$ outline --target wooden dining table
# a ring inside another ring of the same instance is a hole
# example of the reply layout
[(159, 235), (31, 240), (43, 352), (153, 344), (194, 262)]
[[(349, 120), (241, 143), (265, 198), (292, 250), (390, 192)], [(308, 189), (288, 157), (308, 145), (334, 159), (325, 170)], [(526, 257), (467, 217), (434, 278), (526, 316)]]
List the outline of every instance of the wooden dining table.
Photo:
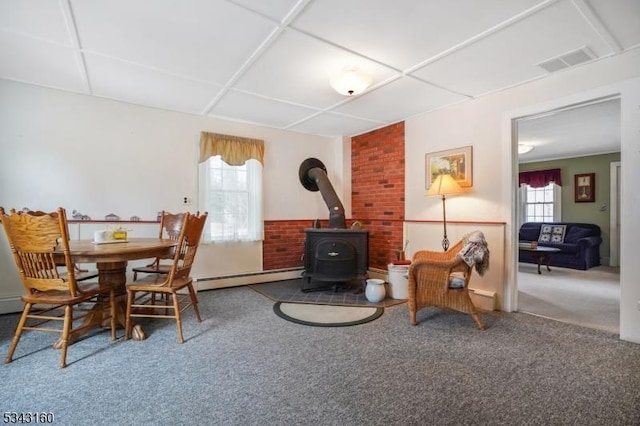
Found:
[[(148, 238), (131, 238), (125, 241), (102, 243), (96, 243), (92, 240), (70, 240), (70, 254), (74, 263), (84, 263), (95, 264), (99, 274), (98, 279), (99, 285), (108, 288), (113, 287), (116, 291), (116, 311), (117, 321), (123, 328), (125, 324), (126, 302), (127, 262), (131, 260), (149, 259), (170, 254), (172, 248), (176, 246), (177, 241), (170, 239)], [(86, 322), (97, 327), (106, 324), (102, 307), (97, 306), (85, 319)], [(141, 326), (136, 323), (133, 335), (134, 340), (142, 340), (146, 337)], [(76, 338), (80, 336), (72, 336)]]

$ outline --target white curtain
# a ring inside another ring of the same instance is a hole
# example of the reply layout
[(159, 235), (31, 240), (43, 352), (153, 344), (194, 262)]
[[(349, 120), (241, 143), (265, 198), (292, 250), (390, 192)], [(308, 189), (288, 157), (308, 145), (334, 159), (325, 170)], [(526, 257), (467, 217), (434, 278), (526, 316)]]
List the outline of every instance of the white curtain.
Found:
[(264, 239), (263, 223), (262, 164), (256, 160), (248, 160), (241, 166), (230, 166), (223, 161), (220, 156), (214, 156), (201, 163), (199, 169), (200, 206), (209, 213), (208, 223), (204, 236), (204, 242), (259, 241)]

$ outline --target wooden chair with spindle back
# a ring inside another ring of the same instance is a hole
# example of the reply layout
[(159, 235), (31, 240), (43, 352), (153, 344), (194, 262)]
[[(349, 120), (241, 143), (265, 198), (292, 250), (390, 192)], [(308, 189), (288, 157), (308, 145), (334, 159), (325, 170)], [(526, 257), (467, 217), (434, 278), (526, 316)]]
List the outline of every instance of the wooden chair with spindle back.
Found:
[[(159, 238), (165, 238), (177, 240), (180, 234), (185, 213), (181, 213), (173, 214), (162, 210), (160, 218)], [(132, 268), (133, 274), (133, 280), (136, 281), (138, 277), (138, 273), (155, 274), (167, 274), (173, 265), (166, 260), (173, 260), (173, 252), (164, 257), (157, 257), (152, 263), (145, 266), (136, 267)]]
[[(99, 272), (96, 270), (89, 270), (80, 268), (75, 262), (73, 265), (74, 266), (73, 270), (76, 281), (83, 281), (99, 277)], [(39, 210), (37, 211), (27, 211), (26, 213), (33, 216), (41, 216), (49, 214)], [(64, 267), (64, 261), (61, 261), (58, 265)], [(67, 278), (63, 275), (67, 272), (63, 272), (62, 278), (65, 279)]]
[[(8, 215), (0, 206), (0, 218), (17, 267), (26, 292), (21, 298), (24, 304), (24, 308), (4, 362), (10, 363), (23, 332), (27, 330), (60, 333), (61, 337), (59, 341), (61, 351), (60, 368), (66, 367), (67, 348), (75, 332), (80, 332), (94, 326), (94, 321), (81, 321), (89, 315), (101, 315), (100, 321), (110, 319), (112, 341), (116, 339), (115, 296), (113, 288), (101, 288), (98, 283), (88, 282), (78, 283), (75, 277), (74, 266), (69, 251), (69, 240), (67, 219), (65, 210), (61, 207), (55, 212), (31, 215), (27, 212), (17, 212), (13, 208)], [(45, 323), (54, 323), (62, 321), (62, 327), (44, 327)]]
[[(182, 324), (182, 312), (189, 307), (193, 307), (198, 322), (202, 321), (198, 305), (198, 301), (190, 274), (207, 217), (206, 211), (203, 215), (184, 213), (183, 222), (170, 269), (167, 274), (148, 275), (127, 285), (127, 302), (125, 332), (125, 340), (130, 337), (132, 329), (132, 318), (139, 317), (176, 319), (179, 343), (184, 343)], [(156, 294), (166, 295), (160, 304), (156, 304), (155, 298)], [(188, 294), (178, 293), (186, 287)], [(171, 315), (167, 310), (173, 312)]]

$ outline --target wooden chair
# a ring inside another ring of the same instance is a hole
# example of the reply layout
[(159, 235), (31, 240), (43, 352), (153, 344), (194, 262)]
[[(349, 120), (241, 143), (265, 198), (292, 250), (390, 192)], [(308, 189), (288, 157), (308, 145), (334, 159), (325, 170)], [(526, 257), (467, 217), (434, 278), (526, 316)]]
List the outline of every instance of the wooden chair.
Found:
[[(165, 238), (177, 240), (180, 234), (181, 229), (185, 213), (172, 214), (168, 212), (162, 211), (160, 218), (159, 238)], [(145, 266), (137, 267), (132, 268), (133, 274), (133, 280), (136, 281), (138, 277), (138, 273), (155, 274), (167, 274), (173, 265), (165, 261), (173, 259), (173, 252), (169, 256), (156, 258), (152, 263)]]
[[(99, 272), (96, 270), (89, 270), (80, 268), (77, 264), (73, 263), (73, 270), (76, 281), (83, 281), (99, 277)], [(49, 214), (43, 211), (42, 211), (27, 211), (26, 213), (33, 216), (41, 216)], [(64, 261), (60, 261), (58, 265), (62, 267), (65, 267)], [(66, 280), (66, 271), (62, 272), (62, 278)]]
[[(69, 254), (69, 241), (68, 228), (65, 209), (59, 208), (56, 212), (32, 215), (27, 212), (16, 212), (13, 208), (8, 216), (0, 206), (0, 217), (26, 292), (21, 298), (25, 305), (7, 355), (4, 362), (10, 363), (23, 332), (27, 330), (60, 333), (61, 337), (54, 347), (61, 349), (60, 368), (66, 367), (67, 348), (75, 332), (80, 332), (94, 326), (95, 321), (83, 321), (89, 319), (89, 315), (100, 315), (100, 324), (105, 318), (104, 311), (109, 311), (107, 316), (110, 320), (112, 341), (116, 338), (115, 296), (113, 288), (102, 288), (96, 283), (78, 283), (74, 271), (74, 265)], [(62, 321), (62, 327), (44, 327), (45, 322), (54, 324)], [(89, 310), (89, 306), (97, 309)]]
[[(416, 314), (420, 309), (431, 306), (450, 309), (470, 314), (479, 329), (484, 331), (485, 327), (469, 295), (468, 286), (471, 275), (472, 269), (458, 254), (464, 246), (463, 239), (445, 252), (439, 252), (423, 250), (415, 253), (408, 274), (408, 302), (411, 325), (417, 325)], [(457, 279), (461, 281), (461, 288), (452, 288), (452, 280)]]
[[(179, 343), (184, 343), (181, 312), (189, 307), (193, 307), (198, 322), (202, 321), (198, 305), (198, 300), (193, 285), (190, 273), (207, 217), (207, 213), (200, 215), (185, 213), (183, 217), (183, 222), (170, 269), (167, 274), (148, 275), (127, 285), (127, 301), (125, 331), (125, 339), (129, 339), (132, 329), (132, 318), (140, 317), (176, 319)], [(157, 304), (155, 298), (156, 294), (167, 295)], [(186, 287), (188, 294), (178, 293)]]

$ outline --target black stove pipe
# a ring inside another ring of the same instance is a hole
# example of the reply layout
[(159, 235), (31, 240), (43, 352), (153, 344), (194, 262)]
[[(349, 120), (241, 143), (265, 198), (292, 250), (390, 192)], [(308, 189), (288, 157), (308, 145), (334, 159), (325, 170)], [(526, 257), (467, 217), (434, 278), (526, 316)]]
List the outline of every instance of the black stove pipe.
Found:
[(329, 228), (338, 229), (346, 229), (346, 223), (344, 207), (341, 202), (327, 176), (325, 165), (320, 160), (313, 158), (308, 158), (301, 163), (299, 170), (299, 177), (302, 184), (308, 191), (320, 191), (324, 201), (329, 209)]

